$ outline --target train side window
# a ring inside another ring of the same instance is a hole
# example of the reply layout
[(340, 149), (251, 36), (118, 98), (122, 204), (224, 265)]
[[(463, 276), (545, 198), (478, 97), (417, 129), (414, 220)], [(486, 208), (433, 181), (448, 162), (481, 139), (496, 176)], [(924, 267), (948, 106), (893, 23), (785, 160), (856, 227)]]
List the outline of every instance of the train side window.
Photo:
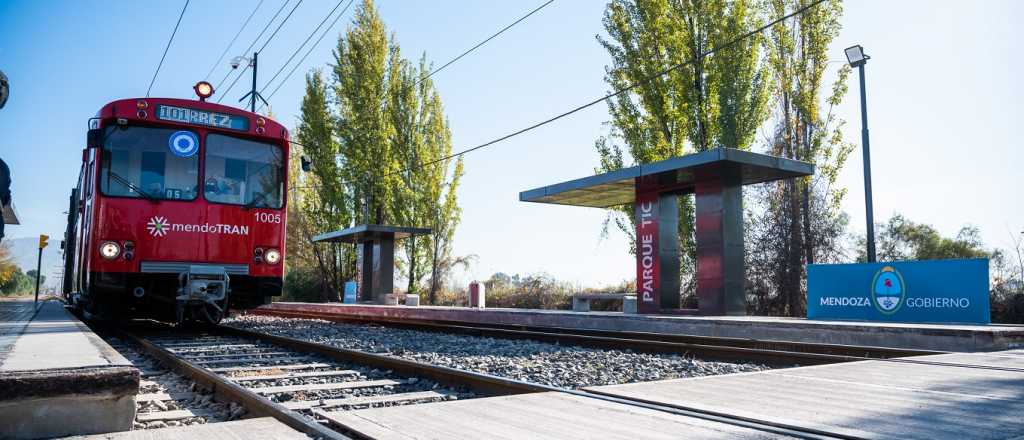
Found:
[(88, 154), (88, 160), (85, 165), (85, 178), (84, 185), (86, 198), (91, 198), (95, 184), (93, 177), (94, 172), (93, 169), (95, 162), (95, 149), (89, 149)]

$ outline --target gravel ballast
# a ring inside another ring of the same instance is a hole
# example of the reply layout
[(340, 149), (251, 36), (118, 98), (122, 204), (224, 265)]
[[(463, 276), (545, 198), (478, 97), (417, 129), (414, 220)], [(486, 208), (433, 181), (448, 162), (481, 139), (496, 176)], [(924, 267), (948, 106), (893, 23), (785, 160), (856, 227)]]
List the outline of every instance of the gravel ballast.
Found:
[(486, 373), (513, 379), (569, 388), (758, 371), (768, 369), (764, 364), (711, 362), (678, 355), (638, 353), (630, 351), (567, 346), (529, 340), (502, 339), (366, 325), (336, 323), (322, 320), (251, 316), (227, 318), (222, 324), (237, 328), (299, 339), (338, 347), (394, 356), (431, 364)]

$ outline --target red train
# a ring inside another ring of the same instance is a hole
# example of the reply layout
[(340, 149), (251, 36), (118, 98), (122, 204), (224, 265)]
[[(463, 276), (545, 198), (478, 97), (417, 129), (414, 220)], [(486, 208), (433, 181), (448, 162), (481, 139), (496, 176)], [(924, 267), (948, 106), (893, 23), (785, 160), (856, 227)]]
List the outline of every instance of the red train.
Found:
[(91, 119), (78, 184), (71, 193), (65, 244), (65, 273), (63, 291), (70, 303), (90, 317), (102, 319), (140, 317), (179, 322), (190, 320), (217, 323), (230, 309), (249, 308), (269, 302), (271, 297), (281, 294), (284, 267), (289, 134), (283, 126), (260, 115), (204, 101), (214, 90), (205, 82), (195, 87), (199, 100), (159, 98), (124, 99), (108, 103)]

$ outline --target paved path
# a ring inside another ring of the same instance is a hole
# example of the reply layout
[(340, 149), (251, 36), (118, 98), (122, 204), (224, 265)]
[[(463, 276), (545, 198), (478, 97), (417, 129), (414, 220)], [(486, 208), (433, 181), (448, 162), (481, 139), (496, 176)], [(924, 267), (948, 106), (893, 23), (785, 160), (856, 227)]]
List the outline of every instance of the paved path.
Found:
[(14, 298), (8, 299), (0, 300), (0, 365), (4, 365), (3, 364), (18, 338), (23, 332), (25, 328), (35, 314), (36, 310), (32, 298)]

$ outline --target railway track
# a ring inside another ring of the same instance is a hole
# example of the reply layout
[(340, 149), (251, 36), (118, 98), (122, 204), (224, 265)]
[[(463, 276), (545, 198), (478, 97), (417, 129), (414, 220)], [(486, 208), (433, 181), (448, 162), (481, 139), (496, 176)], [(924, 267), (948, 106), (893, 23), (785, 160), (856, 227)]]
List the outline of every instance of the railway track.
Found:
[(105, 340), (109, 344), (139, 369), (140, 375), (139, 393), (136, 397), (136, 413), (133, 429), (156, 429), (169, 427), (222, 422), (238, 419), (247, 415), (244, 407), (234, 402), (217, 402), (209, 391), (197, 386), (195, 382), (166, 368), (162, 362), (146, 354), (135, 344), (113, 337)]
[(315, 438), (366, 438), (333, 418), (330, 413), (382, 405), (411, 405), (445, 400), (536, 392), (556, 392), (755, 429), (789, 437), (811, 439), (837, 438), (828, 433), (697, 410), (671, 407), (587, 392), (519, 381), (478, 373), (427, 364), (288, 338), (226, 327), (216, 327), (207, 332), (183, 333), (167, 328), (155, 329), (133, 329), (122, 331), (122, 337), (165, 367), (193, 380), (220, 402), (235, 402), (254, 417), (270, 416)]
[[(357, 438), (359, 434), (332, 421), (331, 412), (382, 406), (407, 405), (506, 394), (557, 390), (550, 387), (442, 367), (223, 327), (214, 327), (206, 331), (186, 332), (164, 326), (148, 324), (118, 330), (116, 347), (138, 366), (143, 376), (137, 424), (138, 429), (229, 420), (247, 415), (273, 417), (297, 430), (318, 438)], [(179, 375), (195, 383), (189, 390), (160, 385), (149, 378), (174, 377)], [(191, 402), (206, 406), (197, 409), (188, 407)]]
[(890, 359), (946, 353), (939, 351), (899, 349), (880, 347), (757, 340), (749, 339), (636, 332), (577, 329), (573, 328), (515, 326), (496, 324), (455, 323), (440, 321), (406, 320), (344, 316), (313, 312), (265, 311), (257, 309), (252, 314), (290, 318), (317, 319), (339, 322), (380, 325), (390, 327), (508, 339), (530, 339), (538, 341), (597, 348), (640, 351), (654, 353), (691, 355), (703, 359), (733, 362), (755, 362), (777, 367), (784, 367), (800, 365), (815, 365), (866, 360)]

